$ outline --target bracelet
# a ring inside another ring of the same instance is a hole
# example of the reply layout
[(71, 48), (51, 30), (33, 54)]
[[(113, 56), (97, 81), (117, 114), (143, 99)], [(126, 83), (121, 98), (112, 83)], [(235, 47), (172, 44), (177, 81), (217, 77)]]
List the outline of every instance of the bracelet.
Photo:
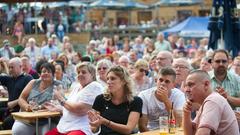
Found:
[(64, 106), (66, 101), (67, 100), (61, 100), (60, 103), (61, 106)]
[(107, 126), (109, 126), (111, 122), (109, 119), (108, 122), (106, 125)]

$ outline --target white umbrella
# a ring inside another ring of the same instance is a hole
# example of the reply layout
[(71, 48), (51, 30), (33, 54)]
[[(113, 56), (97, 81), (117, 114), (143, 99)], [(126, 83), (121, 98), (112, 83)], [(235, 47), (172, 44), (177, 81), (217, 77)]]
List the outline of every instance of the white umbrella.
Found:
[(90, 4), (90, 7), (95, 8), (121, 8), (125, 7), (124, 3), (119, 2), (115, 0), (100, 0), (96, 1)]
[(237, 9), (240, 9), (240, 4), (237, 4)]
[(68, 4), (68, 6), (75, 7), (79, 7), (84, 6), (82, 7), (87, 7), (87, 4), (83, 3), (79, 1), (70, 1)]
[(0, 8), (5, 7), (7, 7), (7, 4), (5, 3), (0, 3)]
[(131, 9), (135, 9), (133, 8), (140, 9), (144, 9), (148, 8), (148, 6), (134, 1), (132, 0), (126, 0), (123, 2), (125, 6), (124, 8)]
[(194, 4), (203, 2), (203, 0), (161, 0), (153, 5), (156, 5), (154, 6), (159, 5), (175, 5), (190, 4)]
[(30, 7), (33, 7), (35, 9), (40, 10), (44, 7), (47, 6), (41, 2), (30, 2)]
[(67, 2), (49, 2), (45, 4), (50, 8), (54, 8), (66, 6), (68, 5)]

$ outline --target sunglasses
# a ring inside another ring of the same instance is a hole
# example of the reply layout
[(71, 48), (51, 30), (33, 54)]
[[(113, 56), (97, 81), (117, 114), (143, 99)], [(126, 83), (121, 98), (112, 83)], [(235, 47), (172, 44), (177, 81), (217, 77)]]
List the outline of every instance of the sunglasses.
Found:
[(142, 69), (142, 68), (138, 70), (141, 72), (145, 72), (146, 75), (148, 75), (148, 70)]
[(143, 69), (139, 69), (140, 72), (146, 72), (148, 70)]
[(220, 63), (226, 64), (227, 62), (227, 60), (215, 60), (214, 62), (219, 64)]
[(107, 70), (107, 67), (104, 67), (100, 68), (100, 67), (96, 70), (102, 70), (100, 69), (104, 70)]

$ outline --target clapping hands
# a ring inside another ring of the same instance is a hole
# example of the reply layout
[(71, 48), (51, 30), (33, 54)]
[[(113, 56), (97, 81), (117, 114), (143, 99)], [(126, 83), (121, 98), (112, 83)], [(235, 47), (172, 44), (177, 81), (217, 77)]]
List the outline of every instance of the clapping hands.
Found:
[(216, 92), (217, 92), (225, 98), (227, 99), (228, 95), (228, 93), (223, 89), (225, 88), (219, 86), (217, 87), (216, 88)]
[(99, 113), (100, 112), (98, 112), (94, 110), (89, 110), (91, 111), (88, 111), (87, 115), (88, 113), (88, 117), (90, 121), (90, 125), (95, 127), (99, 127), (102, 123), (101, 118), (102, 120), (102, 118)]
[(53, 112), (61, 112), (62, 110), (62, 106), (60, 104), (58, 105), (55, 104), (50, 102), (45, 102), (43, 105), (43, 107), (47, 109), (48, 111)]

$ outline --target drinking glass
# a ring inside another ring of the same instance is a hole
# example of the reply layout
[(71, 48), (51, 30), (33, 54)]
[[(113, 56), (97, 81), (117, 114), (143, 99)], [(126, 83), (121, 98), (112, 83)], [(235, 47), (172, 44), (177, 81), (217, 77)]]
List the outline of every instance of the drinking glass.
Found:
[(59, 102), (55, 96), (54, 93), (55, 89), (56, 91), (60, 91), (60, 92), (63, 96), (63, 89), (62, 85), (54, 85), (53, 88), (52, 99), (50, 101), (52, 104), (57, 105), (59, 104)]
[(160, 135), (168, 135), (169, 129), (169, 127), (168, 116), (160, 116), (159, 119), (159, 123)]
[(174, 110), (175, 115), (176, 119), (175, 117), (176, 122), (176, 126), (177, 128), (181, 128), (182, 126), (183, 110)]
[(32, 112), (34, 112), (38, 111), (39, 107), (39, 106), (37, 102), (37, 98), (32, 98), (29, 102), (29, 103), (31, 107)]

